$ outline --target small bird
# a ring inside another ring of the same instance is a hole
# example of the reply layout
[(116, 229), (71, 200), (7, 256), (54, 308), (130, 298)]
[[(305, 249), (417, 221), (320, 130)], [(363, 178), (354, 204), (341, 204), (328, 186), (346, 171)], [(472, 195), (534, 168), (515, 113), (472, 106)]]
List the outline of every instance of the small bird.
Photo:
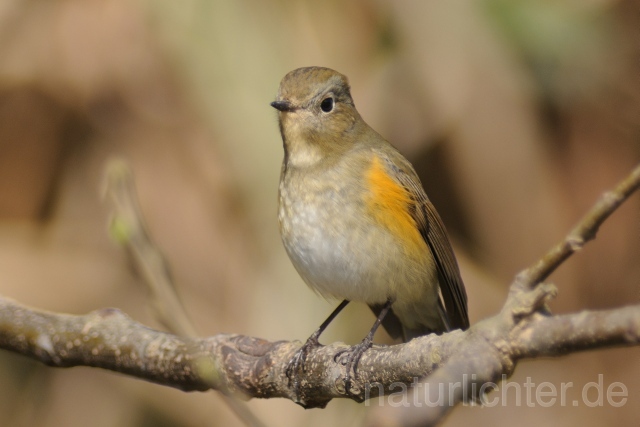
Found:
[(416, 336), (468, 328), (467, 297), (456, 260), (441, 219), (425, 193), (418, 177), (409, 161), (363, 120), (354, 106), (347, 77), (331, 69), (320, 67), (306, 67), (291, 71), (281, 81), (276, 99), (270, 106), (277, 108), (284, 152), (279, 188), (279, 221), (281, 237), (289, 257), (305, 283), (322, 296), (344, 300), (294, 356), (287, 369), (289, 379), (297, 375), (310, 349), (319, 345), (318, 338), (325, 328), (351, 300), (367, 303), (377, 317), (371, 330), (361, 343), (347, 351), (345, 389), (349, 389), (352, 369), (355, 377), (358, 362), (364, 352), (371, 346), (374, 333), (381, 323), (393, 338), (402, 338), (405, 342)]

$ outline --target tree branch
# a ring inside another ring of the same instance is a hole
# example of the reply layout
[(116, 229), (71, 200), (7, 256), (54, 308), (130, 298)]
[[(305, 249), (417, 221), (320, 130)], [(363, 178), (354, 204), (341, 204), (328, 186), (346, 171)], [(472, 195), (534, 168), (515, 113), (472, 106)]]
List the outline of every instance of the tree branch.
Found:
[(514, 356), (521, 354), (528, 358), (537, 357), (559, 356), (585, 350), (637, 344), (640, 342), (640, 305), (635, 305), (622, 308), (602, 311), (585, 311), (581, 313), (549, 317), (538, 315), (533, 318), (531, 322), (517, 330), (512, 337)]
[[(203, 391), (211, 389), (246, 398), (268, 398), (281, 397), (297, 400), (309, 407), (323, 407), (331, 398), (348, 397), (359, 401), (393, 391), (398, 384), (408, 384), (425, 375), (447, 366), (445, 360), (458, 356), (460, 347), (476, 351), (478, 347), (467, 344), (478, 340), (477, 330), (456, 331), (440, 336), (432, 335), (419, 338), (403, 345), (375, 346), (362, 357), (359, 367), (359, 376), (354, 384), (361, 392), (347, 396), (342, 383), (346, 368), (334, 360), (334, 355), (347, 346), (340, 343), (323, 346), (311, 352), (308, 358), (306, 376), (298, 395), (284, 374), (287, 365), (300, 343), (284, 342), (271, 342), (241, 335), (223, 334), (201, 339), (187, 338), (151, 329), (136, 322), (116, 309), (102, 309), (83, 315), (60, 314), (31, 309), (5, 298), (0, 298), (0, 348), (18, 353), (55, 367), (89, 366), (101, 368), (187, 391)], [(512, 337), (514, 358), (555, 356), (569, 352), (615, 345), (636, 345), (640, 343), (640, 305), (621, 309), (553, 317), (538, 317)], [(497, 359), (502, 359), (498, 348), (484, 340), (485, 349)], [(496, 317), (480, 322), (478, 326), (495, 321)], [(589, 333), (582, 329), (589, 326)]]
[[(375, 346), (366, 352), (360, 362), (357, 377), (348, 393), (344, 389), (345, 367), (333, 358), (347, 347), (341, 342), (311, 350), (305, 364), (306, 370), (299, 389), (293, 390), (284, 373), (288, 362), (300, 345), (296, 342), (271, 342), (244, 336), (223, 334), (201, 339), (177, 336), (143, 327), (115, 309), (103, 309), (81, 316), (50, 313), (27, 308), (9, 300), (0, 298), (0, 348), (20, 353), (52, 366), (92, 366), (111, 370), (187, 391), (219, 390), (226, 394), (261, 398), (286, 397), (306, 407), (324, 407), (332, 398), (345, 397), (358, 401), (396, 391), (398, 384), (409, 384), (434, 390), (442, 384), (452, 399), (443, 405), (425, 408), (412, 408), (371, 414), (370, 425), (434, 425), (456, 404), (467, 398), (479, 398), (469, 385), (498, 381), (503, 374), (511, 374), (518, 361), (525, 358), (563, 355), (571, 352), (613, 346), (640, 345), (640, 305), (605, 311), (595, 311), (559, 316), (550, 316), (546, 302), (555, 295), (555, 287), (540, 282), (587, 241), (593, 238), (599, 226), (640, 184), (640, 166), (615, 189), (601, 198), (565, 239), (533, 266), (517, 275), (501, 312), (472, 326), (469, 330), (421, 337), (403, 345)], [(426, 378), (429, 383), (418, 383), (415, 378)]]

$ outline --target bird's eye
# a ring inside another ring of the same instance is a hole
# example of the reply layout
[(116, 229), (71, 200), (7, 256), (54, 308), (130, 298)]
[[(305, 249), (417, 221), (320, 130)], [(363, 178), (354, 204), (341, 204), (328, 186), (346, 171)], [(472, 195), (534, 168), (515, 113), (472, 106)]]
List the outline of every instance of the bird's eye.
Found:
[(328, 97), (323, 100), (320, 105), (322, 111), (326, 113), (328, 113), (332, 111), (334, 107), (334, 100), (332, 97)]

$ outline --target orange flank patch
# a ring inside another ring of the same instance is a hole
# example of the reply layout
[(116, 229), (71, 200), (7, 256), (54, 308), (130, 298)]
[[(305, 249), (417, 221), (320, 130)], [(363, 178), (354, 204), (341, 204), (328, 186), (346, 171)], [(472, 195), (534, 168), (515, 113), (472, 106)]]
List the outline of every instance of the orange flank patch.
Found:
[(410, 211), (412, 201), (408, 190), (394, 180), (387, 172), (382, 164), (380, 159), (375, 156), (367, 173), (367, 177), (371, 191), (370, 197), (367, 202), (370, 211), (377, 222), (385, 227), (400, 240), (406, 242), (405, 251), (410, 252), (416, 251), (424, 242)]

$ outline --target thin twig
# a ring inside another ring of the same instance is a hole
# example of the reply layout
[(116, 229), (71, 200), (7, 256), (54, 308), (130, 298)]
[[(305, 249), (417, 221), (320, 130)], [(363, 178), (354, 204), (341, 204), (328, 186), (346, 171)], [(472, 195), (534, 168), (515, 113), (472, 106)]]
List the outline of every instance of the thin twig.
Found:
[(104, 197), (112, 204), (112, 216), (110, 222), (110, 233), (127, 249), (151, 292), (154, 307), (159, 321), (171, 331), (179, 335), (194, 337), (197, 333), (176, 291), (169, 267), (158, 247), (152, 240), (143, 219), (137, 198), (132, 174), (128, 165), (123, 160), (113, 160), (108, 163), (105, 173)]
[(570, 256), (579, 250), (589, 241), (594, 239), (600, 226), (628, 197), (640, 187), (640, 166), (637, 166), (631, 173), (612, 190), (604, 193), (571, 231), (564, 240), (556, 245), (544, 256), (533, 265), (519, 273), (512, 285), (512, 290), (529, 289), (543, 281)]
[[(111, 202), (113, 211), (110, 227), (111, 232), (125, 246), (132, 257), (135, 265), (142, 273), (145, 283), (151, 291), (154, 307), (158, 320), (172, 332), (179, 335), (193, 338), (197, 336), (196, 329), (178, 295), (170, 269), (160, 249), (151, 238), (146, 226), (142, 212), (139, 205), (132, 172), (127, 163), (121, 160), (115, 159), (108, 163), (105, 172), (105, 197)], [(245, 404), (230, 396), (222, 394), (222, 398), (229, 407), (243, 422), (247, 427), (266, 427)]]

